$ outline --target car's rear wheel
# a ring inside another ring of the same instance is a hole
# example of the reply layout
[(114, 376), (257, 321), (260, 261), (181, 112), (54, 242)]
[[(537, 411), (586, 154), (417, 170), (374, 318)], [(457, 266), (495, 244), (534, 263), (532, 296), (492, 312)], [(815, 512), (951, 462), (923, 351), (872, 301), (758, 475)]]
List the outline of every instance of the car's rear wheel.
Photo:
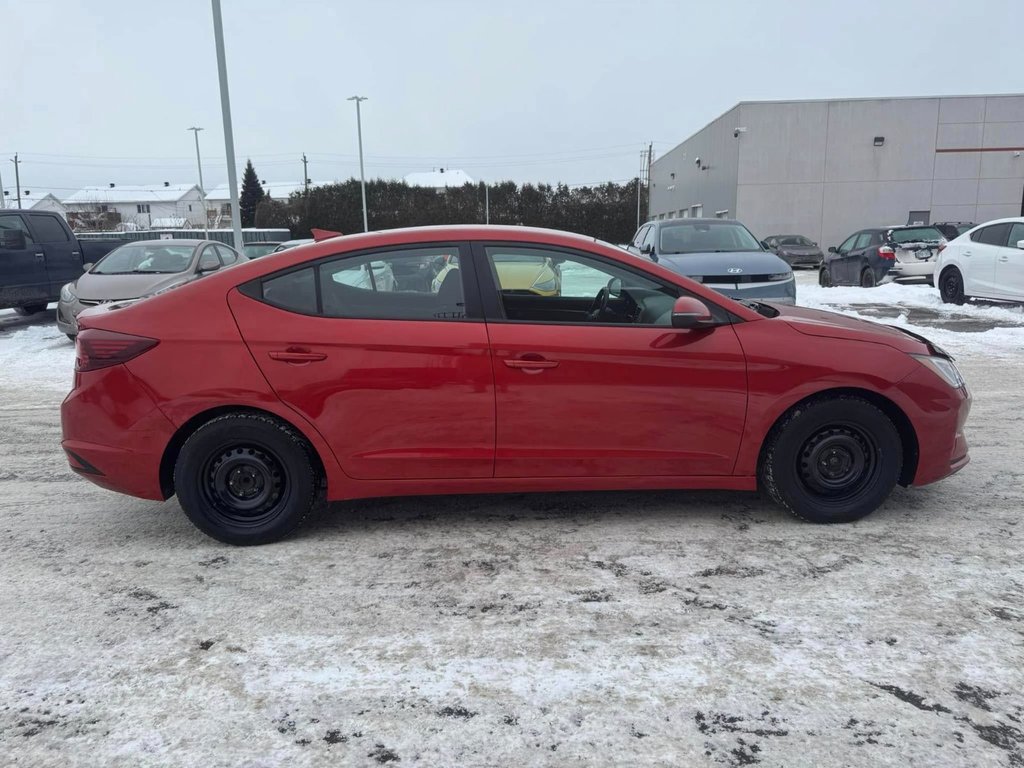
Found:
[(319, 479), (311, 448), (291, 426), (269, 416), (250, 413), (233, 413), (217, 417), (198, 428), (183, 445), (174, 469), (175, 490), (182, 508), (193, 524), (213, 538), (235, 545), (261, 544), (279, 540), (294, 532), (310, 515), (317, 502)]
[(902, 443), (895, 425), (880, 409), (862, 398), (844, 395), (813, 400), (795, 407), (771, 431), (764, 446), (759, 474), (762, 485), (772, 499), (800, 518), (817, 523), (850, 522), (871, 513), (888, 497), (900, 475), (903, 459)]
[(819, 285), (822, 287), (832, 287), (834, 286), (829, 269), (825, 266), (821, 266), (819, 269)]
[(876, 286), (877, 284), (876, 278), (874, 272), (870, 267), (866, 267), (861, 273), (860, 286), (866, 288), (871, 288)]
[(942, 273), (939, 280), (939, 284), (940, 296), (943, 302), (959, 305), (964, 304), (967, 297), (965, 296), (962, 276), (959, 270), (955, 267), (947, 267)]
[(46, 308), (47, 304), (44, 303), (40, 304), (32, 304), (14, 308), (14, 311), (17, 315), (25, 317), (37, 314), (43, 312)]

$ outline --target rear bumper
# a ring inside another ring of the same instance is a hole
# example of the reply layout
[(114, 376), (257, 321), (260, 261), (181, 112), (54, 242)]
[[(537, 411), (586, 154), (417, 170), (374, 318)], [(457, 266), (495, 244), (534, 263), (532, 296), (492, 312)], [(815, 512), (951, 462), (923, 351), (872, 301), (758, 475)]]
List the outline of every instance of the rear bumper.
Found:
[(894, 262), (888, 273), (889, 276), (896, 280), (904, 278), (924, 278), (931, 277), (934, 272), (936, 264), (934, 260), (929, 261), (911, 262)]
[(174, 427), (124, 366), (119, 365), (79, 375), (82, 380), (61, 404), (61, 413), (63, 437), (62, 444), (72, 470), (84, 478), (104, 488), (147, 499), (161, 500), (165, 498), (160, 481), (160, 465), (164, 450), (174, 433)]

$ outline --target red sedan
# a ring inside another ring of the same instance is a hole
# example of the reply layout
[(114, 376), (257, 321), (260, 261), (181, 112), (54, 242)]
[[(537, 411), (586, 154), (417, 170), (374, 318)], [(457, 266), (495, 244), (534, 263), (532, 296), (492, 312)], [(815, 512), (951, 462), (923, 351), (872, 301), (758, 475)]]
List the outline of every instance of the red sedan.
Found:
[[(924, 485), (948, 476), (969, 462), (963, 430), (971, 398), (951, 358), (916, 334), (821, 311), (734, 301), (668, 270), (590, 238), (529, 228), (468, 226), (407, 229), (329, 239), (262, 258), (128, 306), (98, 308), (81, 315), (74, 387), (62, 405), (63, 445), (73, 470), (102, 487), (157, 501), (175, 494), (188, 517), (204, 532), (227, 543), (256, 544), (281, 539), (302, 524), (323, 494), (330, 500), (399, 495), (604, 489), (758, 489), (800, 517), (817, 522), (850, 522), (878, 508), (895, 485)], [(561, 287), (529, 284), (550, 273), (539, 264), (554, 265)]]

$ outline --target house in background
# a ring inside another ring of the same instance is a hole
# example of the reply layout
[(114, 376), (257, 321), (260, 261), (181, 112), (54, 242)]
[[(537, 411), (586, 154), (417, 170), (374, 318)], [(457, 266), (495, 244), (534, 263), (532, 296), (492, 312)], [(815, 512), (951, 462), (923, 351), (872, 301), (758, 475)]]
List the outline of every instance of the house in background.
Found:
[(160, 185), (110, 185), (106, 187), (85, 187), (64, 200), (68, 220), (82, 228), (119, 228), (131, 230), (150, 229), (158, 226), (157, 221), (173, 220), (185, 228), (206, 226), (205, 205), (197, 184), (172, 184), (165, 182)]
[[(226, 183), (210, 188), (207, 192), (206, 199), (211, 211), (215, 211), (216, 223), (211, 219), (211, 226), (220, 226), (225, 223), (230, 223), (230, 187)], [(276, 182), (261, 182), (264, 192), (274, 201), (287, 202), (292, 194), (304, 191), (306, 187), (302, 182), (294, 181), (280, 181)], [(336, 183), (332, 181), (310, 181), (309, 189)]]
[(436, 190), (443, 190), (449, 187), (460, 187), (466, 184), (474, 184), (474, 180), (464, 171), (459, 169), (447, 169), (441, 168), (427, 172), (417, 172), (406, 174), (403, 181), (410, 186), (432, 188)]
[[(33, 190), (21, 190), (20, 209), (55, 212), (66, 219), (66, 208), (56, 196), (49, 192)], [(19, 205), (17, 196), (15, 191), (8, 189), (3, 191), (3, 202), (0, 208), (15, 208)]]

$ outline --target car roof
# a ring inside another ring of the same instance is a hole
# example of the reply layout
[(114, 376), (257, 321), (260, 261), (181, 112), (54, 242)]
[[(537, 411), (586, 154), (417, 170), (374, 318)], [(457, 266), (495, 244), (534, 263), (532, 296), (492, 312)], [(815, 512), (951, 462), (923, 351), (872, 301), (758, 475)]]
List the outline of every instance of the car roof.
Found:
[(701, 224), (699, 223), (720, 224), (738, 224), (742, 226), (742, 223), (735, 219), (711, 217), (678, 217), (676, 218), (657, 220), (653, 222), (648, 222), (658, 225), (684, 223)]

